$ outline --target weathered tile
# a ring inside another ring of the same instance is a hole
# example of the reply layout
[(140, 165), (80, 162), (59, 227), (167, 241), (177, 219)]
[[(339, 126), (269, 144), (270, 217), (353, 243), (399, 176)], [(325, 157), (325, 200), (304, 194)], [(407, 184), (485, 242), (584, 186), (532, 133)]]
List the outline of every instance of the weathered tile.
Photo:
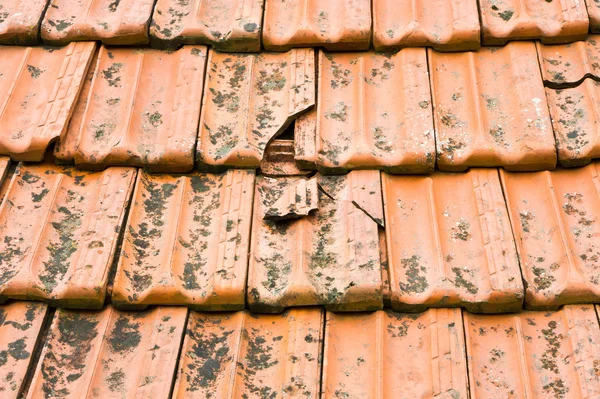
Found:
[(517, 254), (497, 169), (473, 169), (463, 174), (450, 174), (438, 173), (427, 177), (383, 175), (384, 207), (385, 211), (387, 248), (389, 259), (389, 274), (392, 308), (400, 310), (418, 310), (428, 307), (445, 307), (462, 306), (477, 312), (495, 312), (516, 311), (521, 309), (524, 293)]
[(220, 169), (225, 167), (258, 168), (268, 143), (279, 135), (299, 114), (313, 106), (315, 102), (315, 88), (314, 49), (295, 49), (286, 53), (234, 54), (219, 53), (214, 51), (209, 52), (207, 79), (202, 105), (197, 151), (197, 156), (201, 169)]
[(91, 87), (88, 91), (88, 99), (79, 101), (86, 102), (84, 114), (71, 122), (67, 136), (55, 153), (64, 163), (73, 160), (79, 166), (87, 168), (102, 168), (108, 165), (124, 165), (143, 166), (150, 170), (174, 173), (191, 171), (194, 164), (194, 152), (197, 134), (206, 58), (206, 48), (202, 46), (185, 46), (179, 50), (170, 52), (150, 49), (101, 48)]
[(558, 45), (546, 45), (536, 42), (538, 56), (541, 66), (542, 76), (547, 86), (555, 88), (571, 87), (579, 84), (587, 77), (593, 77), (600, 80), (600, 35), (589, 35), (585, 41), (580, 41), (568, 44)]
[(321, 362), (321, 352), (323, 337), (323, 310), (318, 308), (291, 309), (280, 315), (253, 315), (244, 311), (233, 313), (207, 313), (191, 312), (183, 345), (176, 384), (173, 393), (173, 398), (252, 398), (256, 397), (273, 398), (319, 398)]
[(479, 0), (483, 45), (503, 45), (509, 40), (525, 40), (538, 39), (545, 43), (565, 43), (584, 39), (588, 31), (589, 23), (585, 2), (578, 0), (541, 1), (537, 0)]
[(9, 45), (36, 45), (39, 41), (39, 32), (42, 15), (46, 7), (47, 0), (9, 0), (0, 2), (0, 44)]
[(273, 178), (257, 177), (252, 228), (252, 242), (248, 281), (248, 294), (247, 299), (250, 309), (263, 312), (278, 312), (289, 306), (325, 305), (328, 309), (340, 311), (372, 310), (382, 308), (382, 290), (378, 230), (377, 220), (381, 221), (382, 208), (379, 171), (355, 171), (345, 176), (317, 176), (319, 208), (307, 216), (294, 220), (268, 221), (263, 218), (273, 202), (301, 179), (292, 177)]
[(43, 42), (51, 44), (66, 44), (74, 41), (89, 40), (99, 40), (106, 44), (117, 45), (137, 45), (149, 43), (148, 31), (153, 8), (154, 0), (51, 0), (41, 25), (41, 35)]
[(47, 146), (65, 132), (72, 112), (96, 45), (92, 42), (73, 43), (61, 48), (0, 46), (0, 154), (10, 155), (13, 160), (33, 161), (38, 162), (42, 160)]
[(28, 393), (28, 398), (44, 397), (65, 398), (104, 397), (148, 397), (164, 398), (169, 396), (175, 373), (180, 345), (182, 340), (186, 321), (187, 309), (180, 307), (159, 307), (145, 312), (121, 312), (109, 306), (100, 311), (77, 311), (58, 309), (54, 318)]
[(298, 176), (307, 175), (313, 173), (309, 170), (303, 170), (299, 169), (299, 165), (295, 159), (295, 140), (285, 139), (275, 139), (266, 148), (263, 158), (260, 163), (261, 173), (266, 176)]
[(4, 301), (8, 298), (43, 300), (57, 306), (87, 308), (100, 308), (104, 304), (108, 272), (114, 255), (116, 243), (130, 197), (136, 173), (136, 169), (114, 167), (98, 173), (82, 172), (70, 167), (62, 167), (46, 164), (19, 164), (0, 208), (0, 254), (3, 260), (0, 266), (0, 300)]
[(388, 311), (379, 311), (371, 313), (337, 314), (328, 312), (326, 318), (322, 398), (333, 398), (468, 398), (468, 382), (462, 317), (460, 309), (432, 309), (420, 314), (405, 314)]
[(230, 310), (244, 308), (244, 303), (252, 206), (254, 190), (254, 171), (231, 170), (220, 175), (198, 173), (186, 175), (153, 175), (143, 172), (139, 173), (125, 234), (113, 289), (112, 303), (121, 308), (144, 308), (150, 305), (185, 305), (202, 310)]
[(307, 178), (300, 178), (289, 181), (286, 179), (263, 177), (265, 183), (260, 187), (266, 187), (271, 190), (265, 197), (262, 203), (263, 213), (263, 219), (271, 221), (275, 221), (287, 219), (292, 219), (309, 215), (309, 213), (318, 209), (318, 190), (317, 177)]
[(286, 51), (294, 47), (323, 47), (329, 50), (342, 51), (367, 50), (370, 44), (371, 32), (371, 5), (369, 0), (345, 0), (331, 1), (309, 0), (266, 0), (264, 18), (263, 43), (266, 50), (271, 51)]
[(525, 305), (531, 308), (556, 308), (564, 304), (588, 302), (600, 302), (600, 244), (597, 239), (600, 235), (600, 221), (597, 217), (600, 213), (600, 164), (594, 163), (583, 168), (531, 173), (501, 173), (502, 180), (521, 263), (521, 267), (526, 284)]
[(567, 306), (556, 312), (525, 312), (514, 315), (480, 315), (464, 314), (471, 395), (472, 398), (600, 398), (600, 380), (598, 376), (598, 364), (600, 364), (600, 331), (593, 305), (582, 306)]
[(442, 53), (430, 51), (429, 56), (436, 133), (437, 165), (441, 170), (460, 171), (472, 166), (502, 166), (510, 170), (542, 170), (554, 168), (556, 163), (555, 143), (534, 43), (530, 42), (514, 42), (499, 48), (486, 47), (476, 52)]
[(480, 29), (477, 0), (422, 0), (418, 1), (406, 0), (373, 0), (373, 42), (375, 49), (379, 51), (395, 49), (412, 46), (428, 46), (440, 51), (458, 51), (473, 50), (480, 47)]
[(600, 33), (600, 2), (593, 0), (586, 0), (587, 10), (589, 18), (590, 32), (595, 33)]
[(221, 51), (238, 52), (260, 52), (260, 36), (263, 12), (264, 0), (157, 0), (150, 28), (150, 39), (153, 46), (165, 48), (175, 48), (182, 44), (208, 44)]

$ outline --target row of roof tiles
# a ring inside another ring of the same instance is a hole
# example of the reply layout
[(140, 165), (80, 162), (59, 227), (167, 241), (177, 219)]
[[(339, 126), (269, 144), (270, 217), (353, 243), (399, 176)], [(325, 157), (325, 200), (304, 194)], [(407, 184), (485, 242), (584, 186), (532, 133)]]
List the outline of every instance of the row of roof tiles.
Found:
[[(600, 330), (594, 305), (569, 305), (558, 311), (544, 312), (529, 311), (513, 315), (475, 315), (455, 309), (434, 309), (413, 315), (387, 311), (356, 314), (335, 314), (316, 308), (297, 308), (278, 315), (256, 315), (243, 311), (231, 313), (193, 313), (179, 307), (159, 307), (143, 312), (120, 311), (109, 306), (99, 311), (50, 310), (40, 303), (17, 302), (0, 306), (0, 390), (4, 398), (15, 398), (26, 393), (28, 398), (43, 397), (79, 398), (86, 397), (172, 397), (232, 398), (236, 397), (371, 398), (405, 397), (492, 398), (522, 397), (559, 398), (594, 398), (600, 396)], [(46, 337), (42, 326), (47, 319), (52, 321)], [(38, 362), (35, 356), (43, 344)]]

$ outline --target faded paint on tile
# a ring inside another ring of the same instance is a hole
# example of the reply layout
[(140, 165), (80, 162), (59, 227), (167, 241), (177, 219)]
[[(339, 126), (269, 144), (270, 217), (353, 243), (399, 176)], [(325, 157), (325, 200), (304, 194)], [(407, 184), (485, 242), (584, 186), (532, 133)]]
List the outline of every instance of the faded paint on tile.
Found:
[(0, 44), (7, 45), (34, 45), (38, 43), (39, 39), (39, 31), (42, 15), (46, 7), (47, 0), (9, 0), (3, 1), (0, 5)]

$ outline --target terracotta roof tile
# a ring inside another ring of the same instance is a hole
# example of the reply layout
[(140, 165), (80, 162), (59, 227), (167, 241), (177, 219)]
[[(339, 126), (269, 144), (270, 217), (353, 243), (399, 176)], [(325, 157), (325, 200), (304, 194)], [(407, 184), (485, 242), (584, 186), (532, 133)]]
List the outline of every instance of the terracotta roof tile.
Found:
[(587, 77), (591, 77), (600, 78), (600, 35), (589, 35), (585, 41), (580, 41), (573, 43), (561, 45), (544, 45), (536, 42), (538, 55), (541, 65), (542, 76), (547, 85), (554, 88), (558, 88), (577, 85)]
[(220, 175), (203, 174), (177, 175), (153, 175), (141, 172), (138, 177), (114, 285), (112, 300), (115, 305), (124, 308), (141, 308), (152, 304), (171, 305), (185, 305), (204, 310), (227, 310), (244, 308), (244, 304), (254, 180), (254, 171), (232, 170)]
[(46, 7), (47, 0), (11, 0), (0, 3), (0, 44), (13, 45), (36, 45), (39, 41), (39, 31), (42, 15)]
[(321, 46), (329, 50), (346, 51), (369, 49), (371, 34), (371, 5), (369, 0), (346, 0), (330, 1), (308, 0), (266, 0), (264, 19), (263, 41), (265, 49), (269, 51), (284, 51), (296, 47)]
[(20, 164), (10, 183), (6, 197), (0, 208), (0, 250), (3, 260), (0, 270), (0, 299), (21, 298), (43, 300), (59, 306), (100, 308), (104, 304), (108, 270), (112, 261), (119, 232), (132, 189), (136, 171), (132, 168), (110, 168), (100, 173), (81, 172), (69, 167), (64, 168), (45, 164), (30, 165)]
[(389, 311), (355, 314), (343, 314), (327, 313), (326, 320), (323, 377), (323, 398), (411, 398), (441, 397), (448, 398), (467, 398), (467, 372), (462, 318), (460, 309), (433, 309), (419, 314), (402, 314)]
[(0, 120), (0, 153), (11, 156), (14, 160), (34, 161), (38, 162), (42, 160), (48, 144), (64, 133), (95, 48), (95, 43), (72, 43), (62, 48), (0, 46)]
[[(102, 168), (108, 165), (126, 165), (143, 166), (151, 170), (175, 173), (190, 171), (194, 165), (193, 154), (196, 142), (206, 58), (206, 48), (202, 46), (185, 46), (177, 51), (169, 52), (149, 49), (101, 48), (91, 87), (85, 87), (89, 99), (81, 99), (78, 103), (76, 118), (71, 121), (66, 139), (57, 149), (56, 154), (63, 162), (75, 161), (77, 165), (87, 168)], [(86, 108), (82, 116), (81, 108)]]
[(236, 54), (219, 53), (214, 51), (209, 52), (207, 79), (201, 115), (199, 139), (197, 153), (201, 169), (211, 169), (227, 167), (255, 168), (259, 166), (267, 144), (278, 135), (302, 112), (315, 104), (315, 86), (314, 51), (310, 49), (295, 49), (286, 53)]
[(511, 170), (529, 170), (554, 169), (556, 162), (556, 154), (554, 138), (534, 43), (529, 42), (513, 42), (501, 48), (483, 48), (477, 52), (441, 53), (430, 51), (429, 55), (437, 144), (438, 167), (442, 170), (459, 171), (471, 166), (501, 166)]
[(287, 219), (291, 219), (309, 215), (309, 213), (318, 209), (318, 190), (317, 177), (313, 177), (308, 179), (300, 178), (291, 180), (275, 178), (263, 177), (265, 184), (260, 186), (270, 191), (264, 195), (261, 206), (263, 208), (263, 219), (273, 221)]
[(191, 312), (179, 364), (179, 370), (174, 392), (174, 398), (204, 398), (287, 397), (318, 398), (320, 387), (321, 351), (323, 332), (323, 310), (318, 308), (290, 309), (281, 315), (253, 315), (246, 312), (226, 313), (205, 313)]
[(299, 165), (295, 159), (295, 140), (283, 139), (275, 139), (266, 147), (263, 158), (260, 164), (261, 174), (268, 176), (299, 176), (313, 173), (309, 170), (303, 170), (299, 169)]
[(598, 364), (600, 364), (600, 331), (593, 306), (568, 306), (557, 312), (525, 312), (515, 315), (464, 315), (470, 380), (471, 398), (499, 398), (516, 397), (593, 398), (600, 397), (600, 379), (598, 379)]
[(373, 0), (373, 43), (376, 50), (388, 50), (410, 46), (430, 46), (440, 51), (456, 51), (473, 50), (480, 47), (480, 27), (476, 0), (433, 0), (416, 2), (408, 0)]
[(383, 175), (384, 203), (387, 224), (386, 228), (387, 248), (389, 259), (389, 274), (392, 308), (400, 310), (418, 310), (427, 307), (463, 306), (476, 312), (495, 312), (516, 311), (521, 308), (524, 294), (518, 260), (498, 174), (495, 169), (473, 169), (464, 174), (448, 174), (438, 173), (428, 177)]
[(260, 37), (264, 0), (157, 0), (150, 28), (151, 43), (156, 46), (173, 48), (183, 44), (208, 44), (221, 51), (242, 52), (260, 52)]
[(50, 44), (65, 44), (73, 41), (90, 40), (100, 40), (106, 44), (119, 45), (136, 45), (148, 43), (148, 32), (154, 0), (51, 0), (41, 25), (41, 36), (43, 41)]
[(585, 2), (578, 0), (542, 1), (535, 0), (480, 0), (481, 20), (484, 45), (503, 45), (509, 40), (539, 39), (545, 43), (567, 43), (585, 38), (588, 31), (589, 23)]
[(590, 32), (595, 33), (600, 33), (600, 3), (594, 0), (590, 1), (586, 0), (587, 10), (589, 18)]
[[(382, 213), (381, 194), (367, 187), (375, 185), (379, 188), (379, 171), (355, 171), (345, 176), (316, 176), (319, 187), (319, 208), (308, 216), (296, 220), (274, 221), (263, 220), (270, 203), (284, 190), (296, 184), (300, 178), (284, 178), (272, 179), (259, 176), (257, 180), (253, 215), (252, 242), (248, 282), (248, 302), (250, 309), (276, 313), (289, 306), (324, 305), (329, 309), (348, 311), (376, 309), (382, 307), (382, 291), (378, 230), (377, 215)], [(372, 191), (372, 195), (362, 193)]]

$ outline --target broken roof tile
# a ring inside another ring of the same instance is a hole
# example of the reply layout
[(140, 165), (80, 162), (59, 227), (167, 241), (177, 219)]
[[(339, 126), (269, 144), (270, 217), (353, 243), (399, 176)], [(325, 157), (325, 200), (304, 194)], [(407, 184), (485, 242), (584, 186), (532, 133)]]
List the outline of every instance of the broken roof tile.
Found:
[(230, 310), (244, 308), (252, 205), (254, 190), (254, 171), (242, 170), (231, 170), (219, 175), (197, 173), (188, 175), (153, 175), (140, 171), (134, 194), (113, 289), (112, 303), (121, 308), (144, 308), (150, 305), (184, 305), (203, 310)]
[(263, 43), (266, 50), (271, 51), (285, 51), (295, 47), (313, 47), (320, 46), (333, 51), (367, 50), (370, 44), (371, 32), (371, 5), (369, 0), (340, 0), (336, 1), (302, 0), (266, 0), (264, 18)]
[(593, 77), (600, 80), (600, 35), (589, 35), (585, 41), (580, 41), (568, 44), (558, 45), (546, 45), (536, 42), (538, 57), (541, 64), (541, 70), (544, 81), (549, 87), (558, 88), (575, 86), (582, 82), (586, 77)]
[(286, 53), (234, 54), (219, 53), (214, 51), (209, 52), (207, 79), (202, 105), (197, 151), (200, 169), (219, 169), (226, 167), (257, 168), (263, 158), (264, 152), (269, 142), (278, 136), (299, 114), (313, 106), (315, 102), (315, 88), (314, 49), (294, 49)]
[(260, 36), (263, 13), (264, 0), (157, 0), (150, 28), (151, 43), (155, 46), (166, 48), (175, 48), (182, 44), (208, 44), (221, 51), (238, 52), (260, 52)]
[(593, 305), (567, 306), (556, 312), (525, 312), (514, 315), (482, 315), (464, 314), (471, 394), (471, 398), (595, 398), (600, 397), (600, 380), (598, 376), (598, 364), (600, 364), (600, 331)]
[(149, 43), (148, 33), (154, 0), (50, 0), (50, 2), (41, 25), (41, 35), (43, 42), (51, 44), (64, 44), (75, 41), (88, 40), (99, 40), (106, 44), (117, 45), (137, 45)]
[(395, 0), (373, 0), (373, 44), (377, 51), (391, 50), (404, 47), (429, 46), (441, 51), (458, 51), (473, 50), (480, 47), (480, 29), (477, 4), (477, 0), (431, 0), (427, 1)]
[(379, 311), (371, 313), (348, 314), (327, 313), (326, 318), (324, 360), (322, 389), (324, 398), (438, 398), (467, 398), (468, 382), (462, 317), (460, 309), (432, 309), (420, 314), (405, 314), (388, 311)]
[(252, 243), (248, 281), (248, 301), (250, 309), (267, 312), (278, 312), (289, 306), (325, 305), (326, 308), (339, 311), (374, 310), (382, 307), (382, 290), (378, 230), (377, 218), (382, 212), (381, 194), (365, 195), (362, 188), (374, 184), (379, 185), (379, 171), (355, 171), (343, 176), (317, 176), (319, 191), (319, 208), (308, 216), (294, 220), (273, 221), (263, 220), (271, 200), (288, 187), (296, 184), (300, 178), (287, 177), (275, 178), (257, 177), (252, 228)]
[(122, 165), (143, 166), (150, 170), (174, 173), (191, 171), (194, 165), (194, 152), (197, 134), (206, 58), (206, 48), (202, 46), (186, 46), (176, 51), (166, 51), (147, 49), (101, 48), (95, 74), (88, 93), (85, 112), (70, 124), (68, 135), (55, 153), (65, 163), (73, 159), (78, 166), (97, 169), (110, 165)]
[(275, 139), (266, 147), (263, 158), (260, 164), (261, 173), (266, 176), (270, 176), (274, 177), (281, 176), (301, 176), (313, 173), (309, 170), (301, 170), (295, 160), (295, 140), (283, 139)]
[(0, 2), (0, 44), (7, 45), (36, 45), (39, 41), (39, 32), (42, 15), (46, 8), (47, 0), (10, 0)]
[(65, 132), (72, 112), (96, 45), (92, 41), (83, 43), (72, 43), (62, 48), (34, 47), (0, 46), (0, 154), (10, 155), (13, 160), (18, 160), (39, 162), (43, 159), (47, 146)]
[(429, 57), (436, 133), (438, 166), (441, 170), (461, 171), (473, 166), (502, 166), (510, 170), (535, 170), (554, 169), (556, 162), (555, 144), (534, 42), (512, 42), (501, 48), (485, 47), (476, 52), (450, 53), (439, 53), (430, 50)]
[(497, 312), (518, 311), (522, 305), (524, 293), (517, 254), (500, 182), (496, 169), (472, 169), (464, 174), (437, 173), (430, 176), (383, 176), (387, 248), (389, 259), (389, 274), (392, 308), (399, 310), (421, 310), (427, 307), (445, 307), (462, 306), (474, 312)]
[(0, 209), (0, 252), (3, 260), (0, 269), (0, 299), (4, 301), (8, 298), (43, 300), (57, 306), (87, 308), (100, 308), (104, 303), (109, 269), (114, 255), (116, 243), (133, 186), (136, 170), (132, 168), (109, 168), (103, 172), (94, 173), (78, 171), (70, 167), (61, 167), (45, 164), (19, 164)]
[(567, 43), (585, 38), (588, 31), (589, 23), (585, 2), (578, 0), (543, 1), (535, 0), (479, 0), (483, 45), (502, 45), (511, 40), (527, 40), (538, 39), (545, 43)]
[(306, 216), (311, 212), (318, 209), (318, 196), (317, 177), (307, 178), (300, 178), (289, 181), (277, 178), (263, 177), (265, 186), (271, 189), (269, 194), (265, 194), (265, 197), (262, 203), (264, 210), (263, 219), (268, 220), (275, 221), (279, 220), (290, 219)]

